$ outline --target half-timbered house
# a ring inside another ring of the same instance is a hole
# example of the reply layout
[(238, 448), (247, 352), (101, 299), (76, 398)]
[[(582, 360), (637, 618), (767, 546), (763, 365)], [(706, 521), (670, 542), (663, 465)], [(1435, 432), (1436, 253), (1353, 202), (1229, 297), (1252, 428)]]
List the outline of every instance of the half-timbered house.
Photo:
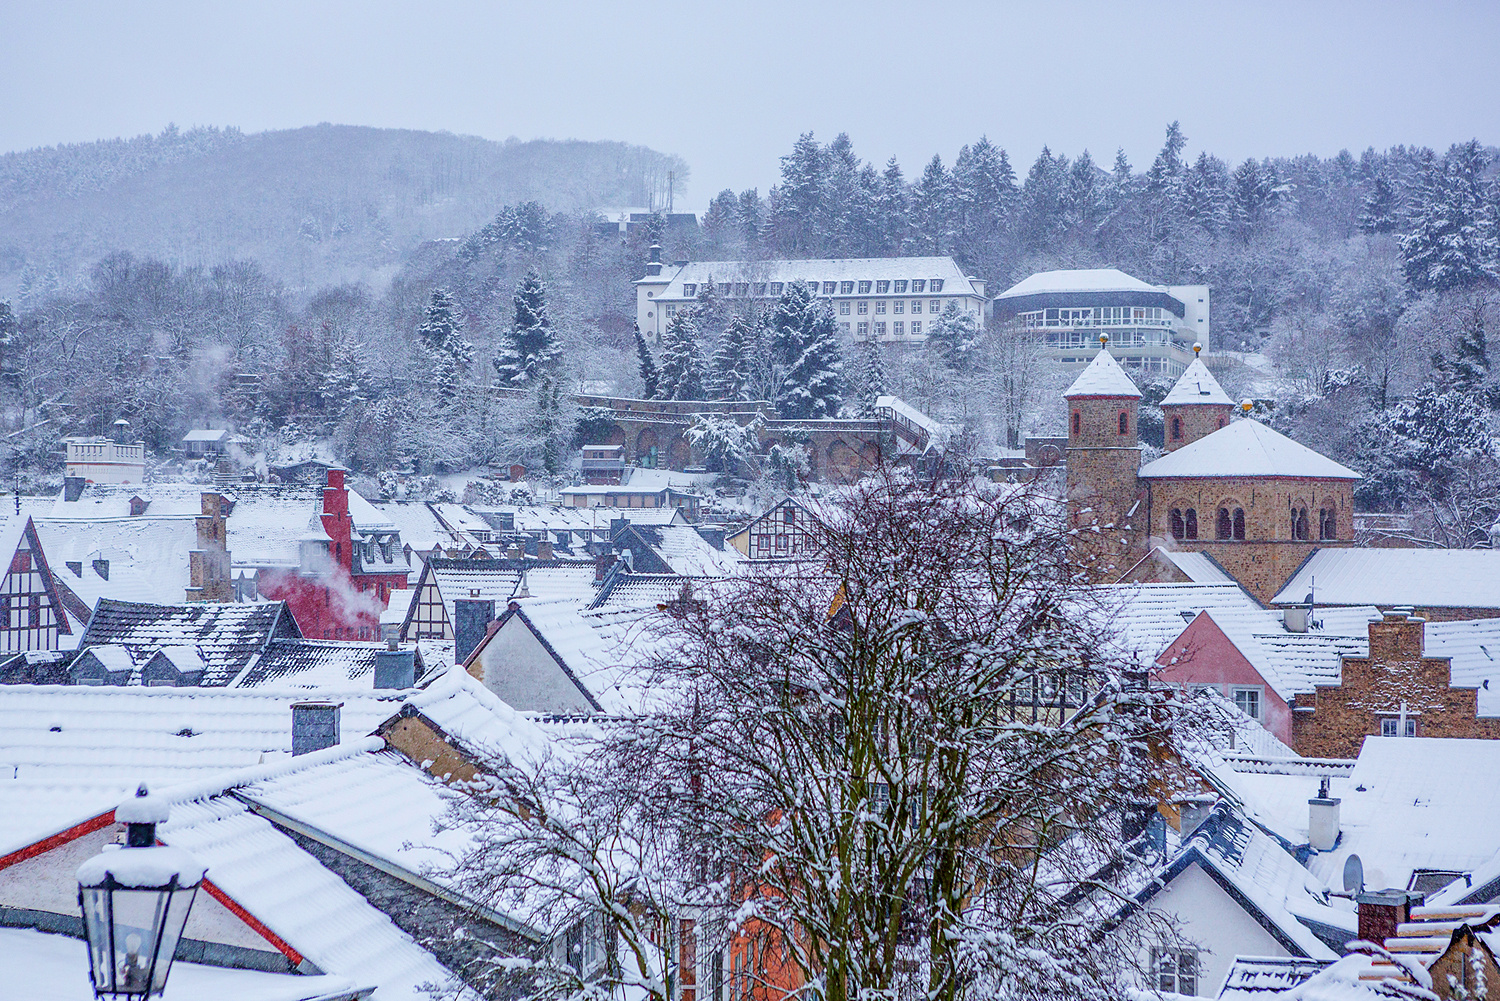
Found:
[(60, 636), (72, 636), (73, 629), (33, 522), (28, 516), (23, 522), (14, 518), (0, 535), (0, 552), (7, 555), (8, 567), (0, 586), (0, 653), (9, 654), (58, 649)]

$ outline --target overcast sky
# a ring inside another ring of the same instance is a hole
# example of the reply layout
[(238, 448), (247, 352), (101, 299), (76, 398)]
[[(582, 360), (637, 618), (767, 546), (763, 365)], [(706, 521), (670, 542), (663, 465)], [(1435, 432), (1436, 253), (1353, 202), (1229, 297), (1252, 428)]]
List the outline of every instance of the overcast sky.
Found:
[(935, 151), (949, 163), (960, 145), (987, 133), (1024, 172), (1044, 143), (1071, 156), (1086, 148), (1107, 165), (1122, 146), (1138, 169), (1150, 163), (1168, 120), (1180, 119), (1192, 155), (1205, 148), (1229, 160), (1407, 143), (1439, 147), (1476, 136), (1488, 145), (1500, 141), (1500, 1), (1162, 3), (1128, 0), (1103, 3), (784, 2), (725, 3), (445, 3), (441, 2), (85, 3), (8, 1), (0, 18), (0, 151), (158, 131), (167, 123), (235, 125), (251, 132), (328, 122), (449, 131), (488, 137), (617, 139), (680, 154), (693, 170), (687, 208), (700, 208), (716, 190), (774, 184), (780, 158), (804, 130), (826, 140), (847, 130), (861, 156), (881, 163), (895, 154), (911, 177)]

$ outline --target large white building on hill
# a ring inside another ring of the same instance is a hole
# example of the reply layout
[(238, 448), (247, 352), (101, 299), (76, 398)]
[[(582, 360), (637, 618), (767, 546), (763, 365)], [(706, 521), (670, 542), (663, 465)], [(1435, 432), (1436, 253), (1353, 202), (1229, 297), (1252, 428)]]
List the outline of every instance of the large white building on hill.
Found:
[(841, 332), (856, 339), (889, 342), (923, 342), (933, 320), (951, 305), (983, 324), (990, 312), (984, 281), (964, 274), (952, 257), (690, 262), (661, 263), (659, 249), (653, 246), (646, 276), (636, 281), (638, 327), (647, 339), (657, 342), (676, 313), (695, 304), (706, 285), (712, 283), (721, 301), (730, 308), (748, 305), (769, 308), (791, 283), (804, 282), (831, 305)]
[(1100, 334), (1108, 334), (1110, 350), (1124, 367), (1144, 373), (1157, 373), (1176, 378), (1193, 362), (1193, 344), (1198, 341), (1206, 350), (1210, 345), (1210, 291), (1207, 285), (1153, 286), (1116, 269), (1052, 270), (1032, 275), (996, 297), (994, 304), (995, 315), (1033, 331), (1044, 341), (1048, 354), (1061, 364), (1080, 370), (1095, 358)]

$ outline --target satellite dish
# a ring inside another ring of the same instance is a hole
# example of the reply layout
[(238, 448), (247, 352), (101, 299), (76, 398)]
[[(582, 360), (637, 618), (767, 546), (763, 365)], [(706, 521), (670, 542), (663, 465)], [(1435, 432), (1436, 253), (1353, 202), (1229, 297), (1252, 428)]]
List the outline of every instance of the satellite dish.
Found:
[(1364, 890), (1364, 874), (1362, 861), (1357, 854), (1351, 853), (1346, 859), (1343, 872), (1343, 882), (1345, 893), (1358, 893)]

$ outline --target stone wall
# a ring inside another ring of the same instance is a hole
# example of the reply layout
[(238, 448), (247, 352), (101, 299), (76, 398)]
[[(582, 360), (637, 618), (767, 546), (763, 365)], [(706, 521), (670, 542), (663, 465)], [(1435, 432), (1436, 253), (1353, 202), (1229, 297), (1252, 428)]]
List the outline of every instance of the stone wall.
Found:
[(1423, 656), (1425, 620), (1398, 612), (1387, 612), (1383, 620), (1369, 624), (1370, 656), (1343, 659), (1340, 685), (1317, 687), (1314, 693), (1298, 694), (1293, 705), (1293, 748), (1302, 756), (1340, 758), (1356, 758), (1366, 736), (1381, 734), (1382, 719), (1398, 717), (1404, 702), (1408, 715), (1416, 720), (1416, 737), (1436, 737), (1500, 739), (1500, 719), (1477, 717), (1477, 689), (1450, 687), (1450, 660)]
[(1137, 477), (1141, 453), (1137, 447), (1124, 448), (1069, 448), (1067, 455), (1067, 511), (1072, 543), (1072, 560), (1092, 581), (1114, 582), (1146, 554), (1147, 494)]
[[(1233, 407), (1226, 404), (1176, 404), (1162, 406), (1165, 420), (1165, 449), (1171, 451), (1198, 440), (1228, 424)], [(1173, 419), (1179, 420), (1180, 436), (1174, 437)]]

